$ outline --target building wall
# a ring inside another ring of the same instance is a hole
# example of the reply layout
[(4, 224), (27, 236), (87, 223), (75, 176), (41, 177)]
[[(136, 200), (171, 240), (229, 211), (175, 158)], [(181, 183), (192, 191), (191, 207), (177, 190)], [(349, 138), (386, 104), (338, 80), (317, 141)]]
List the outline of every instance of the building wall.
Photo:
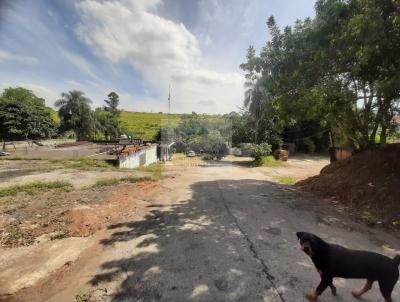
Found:
[(122, 168), (136, 168), (142, 166), (147, 166), (153, 163), (157, 163), (157, 147), (156, 145), (152, 145), (144, 150), (134, 153), (126, 157), (121, 157), (119, 160), (119, 167)]

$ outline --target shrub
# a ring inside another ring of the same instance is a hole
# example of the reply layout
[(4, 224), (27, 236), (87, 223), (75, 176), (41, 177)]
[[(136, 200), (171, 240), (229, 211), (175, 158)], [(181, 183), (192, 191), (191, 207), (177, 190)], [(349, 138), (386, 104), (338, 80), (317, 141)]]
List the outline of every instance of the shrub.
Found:
[(264, 156), (269, 155), (271, 152), (271, 145), (264, 143), (259, 144), (259, 145), (251, 143), (247, 143), (245, 144), (241, 144), (240, 149), (241, 147), (242, 155), (244, 156), (248, 156), (252, 157), (256, 160), (261, 160), (261, 157)]

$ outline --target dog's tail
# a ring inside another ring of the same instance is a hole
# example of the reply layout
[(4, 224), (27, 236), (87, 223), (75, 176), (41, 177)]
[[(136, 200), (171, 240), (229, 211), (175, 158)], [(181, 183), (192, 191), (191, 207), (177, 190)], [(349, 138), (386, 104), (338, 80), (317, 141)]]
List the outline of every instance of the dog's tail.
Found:
[(400, 264), (400, 255), (396, 255), (393, 260), (394, 260), (397, 265), (399, 266)]

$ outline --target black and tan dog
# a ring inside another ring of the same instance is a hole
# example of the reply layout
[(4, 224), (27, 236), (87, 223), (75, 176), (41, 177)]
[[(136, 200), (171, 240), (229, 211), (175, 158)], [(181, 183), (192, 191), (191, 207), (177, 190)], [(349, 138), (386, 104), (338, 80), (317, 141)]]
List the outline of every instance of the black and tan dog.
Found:
[(400, 256), (397, 256), (393, 259), (380, 254), (365, 251), (351, 250), (338, 245), (328, 243), (317, 236), (309, 233), (301, 232), (296, 233), (302, 249), (307, 255), (309, 255), (321, 276), (321, 282), (313, 293), (307, 294), (307, 298), (311, 301), (316, 300), (329, 285), (333, 294), (336, 295), (336, 289), (332, 282), (334, 277), (361, 279), (366, 279), (367, 281), (365, 285), (361, 290), (352, 292), (353, 296), (358, 298), (371, 289), (374, 282), (378, 281), (381, 292), (386, 302), (392, 302), (391, 294), (395, 285), (399, 278), (399, 274)]

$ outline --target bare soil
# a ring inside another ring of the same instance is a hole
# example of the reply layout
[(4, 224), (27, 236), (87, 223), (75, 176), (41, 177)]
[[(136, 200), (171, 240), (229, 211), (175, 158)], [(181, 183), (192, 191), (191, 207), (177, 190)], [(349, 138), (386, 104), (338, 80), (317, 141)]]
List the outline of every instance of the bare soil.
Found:
[(361, 219), (371, 225), (378, 224), (396, 230), (400, 230), (400, 144), (393, 144), (381, 149), (363, 151), (343, 161), (333, 163), (322, 169), (319, 175), (309, 178), (296, 184), (297, 187), (316, 194), (322, 197), (329, 198), (342, 206), (342, 210), (350, 213), (356, 218)]
[(153, 191), (157, 190), (157, 182), (145, 182), (134, 184), (121, 184), (114, 186), (97, 187), (73, 191), (53, 190), (32, 196), (27, 194), (18, 194), (17, 196), (0, 198), (0, 244), (4, 247), (10, 247), (25, 246), (33, 244), (44, 234), (50, 234), (50, 239), (58, 239), (73, 236), (88, 236), (101, 229), (108, 223), (112, 222), (115, 217), (119, 217), (127, 210), (131, 210), (147, 190)]

